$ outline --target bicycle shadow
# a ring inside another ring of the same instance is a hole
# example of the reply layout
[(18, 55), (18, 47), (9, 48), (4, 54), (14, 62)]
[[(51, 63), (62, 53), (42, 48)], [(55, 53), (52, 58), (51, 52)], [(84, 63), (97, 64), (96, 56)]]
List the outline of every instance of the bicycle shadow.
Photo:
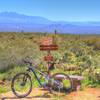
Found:
[[(40, 98), (38, 99), (45, 98), (49, 98), (51, 97), (46, 97), (38, 96), (34, 96), (32, 97), (28, 97), (24, 98), (26, 100), (28, 100), (33, 99), (31, 100), (35, 99), (34, 100), (37, 98), (37, 99)], [(17, 100), (24, 99), (22, 98), (12, 97), (2, 97), (4, 98), (0, 98), (2, 100), (8, 100), (6, 99), (14, 100), (12, 99), (16, 100), (15, 99)]]
[[(39, 96), (34, 96), (32, 97), (28, 97), (24, 98), (25, 99), (26, 100), (28, 100), (33, 99), (31, 100), (35, 99), (34, 100), (37, 98), (37, 99), (40, 98), (38, 99), (45, 98), (46, 99), (51, 97), (47, 96), (49, 97), (45, 96), (47, 97)], [(9, 99), (14, 100), (12, 99), (16, 100), (15, 99), (18, 100), (23, 99), (22, 98), (12, 97), (2, 97), (4, 98), (0, 98), (1, 100), (5, 100)]]
[[(45, 91), (47, 91), (42, 93), (44, 94), (38, 94), (34, 95), (34, 93), (24, 98), (19, 98), (13, 95), (12, 96), (12, 92), (11, 95), (6, 95), (8, 96), (5, 95), (4, 97), (0, 97), (0, 100), (22, 100), (20, 99), (24, 100), (22, 99), (27, 100), (31, 100), (29, 99), (34, 100), (39, 100), (43, 99), (48, 100), (53, 98), (54, 97), (58, 96), (60, 94), (55, 93), (57, 94), (53, 93), (51, 93), (45, 89), (41, 89), (39, 90)], [(60, 96), (65, 96), (65, 94), (64, 94)], [(68, 94), (69, 94), (69, 93), (68, 92)]]
[(0, 100), (8, 100), (6, 99), (14, 100), (12, 99), (17, 100), (23, 99), (22, 100), (24, 99), (27, 100), (33, 99), (31, 100), (35, 99), (33, 100), (37, 99), (41, 100), (39, 99), (44, 98), (46, 99), (51, 98), (50, 94), (49, 96), (48, 93), (44, 93), (46, 94), (34, 96), (30, 96), (23, 98), (19, 98), (14, 96), (10, 97), (4, 97), (0, 98)]

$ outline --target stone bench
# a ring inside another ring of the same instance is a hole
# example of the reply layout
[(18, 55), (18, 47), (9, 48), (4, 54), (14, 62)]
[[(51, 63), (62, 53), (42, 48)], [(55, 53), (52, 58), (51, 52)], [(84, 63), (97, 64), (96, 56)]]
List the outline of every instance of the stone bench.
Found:
[(73, 90), (80, 90), (81, 86), (81, 80), (83, 80), (83, 76), (72, 75), (68, 76), (72, 79), (73, 83)]

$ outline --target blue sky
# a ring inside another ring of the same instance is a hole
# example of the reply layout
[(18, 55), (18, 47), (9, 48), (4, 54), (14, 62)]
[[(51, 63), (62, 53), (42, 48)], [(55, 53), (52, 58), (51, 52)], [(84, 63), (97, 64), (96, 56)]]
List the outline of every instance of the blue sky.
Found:
[(58, 21), (58, 20), (61, 21), (100, 21), (100, 0), (0, 0), (0, 12), (8, 11), (11, 12), (15, 12), (24, 14), (28, 15), (39, 16), (47, 18), (51, 20)]

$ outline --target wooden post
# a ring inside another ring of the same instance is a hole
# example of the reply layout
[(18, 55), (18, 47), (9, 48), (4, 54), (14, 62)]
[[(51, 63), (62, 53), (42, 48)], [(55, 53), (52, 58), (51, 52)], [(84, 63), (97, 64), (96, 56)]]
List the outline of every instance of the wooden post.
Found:
[(58, 50), (58, 45), (55, 44), (53, 40), (54, 40), (53, 37), (45, 37), (47, 38), (43, 38), (42, 42), (41, 40), (40, 49), (42, 51), (47, 51), (47, 56), (44, 57), (44, 59), (47, 63), (47, 69), (49, 74), (50, 74), (49, 69), (49, 68), (51, 64), (50, 62), (53, 61), (53, 56), (51, 55), (51, 51), (56, 50)]

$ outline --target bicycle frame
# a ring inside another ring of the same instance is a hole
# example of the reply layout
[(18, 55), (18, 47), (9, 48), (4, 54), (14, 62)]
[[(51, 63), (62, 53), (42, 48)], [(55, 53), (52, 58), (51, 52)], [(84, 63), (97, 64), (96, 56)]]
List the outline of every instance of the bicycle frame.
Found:
[[(45, 78), (50, 76), (43, 73), (35, 68), (33, 67), (35, 66), (30, 65), (28, 69), (27, 70), (27, 71), (31, 71), (34, 75), (39, 84), (40, 87), (43, 87), (44, 84), (42, 84), (40, 79), (39, 78), (36, 73), (37, 72), (44, 76)], [(46, 79), (49, 80), (49, 78)]]

